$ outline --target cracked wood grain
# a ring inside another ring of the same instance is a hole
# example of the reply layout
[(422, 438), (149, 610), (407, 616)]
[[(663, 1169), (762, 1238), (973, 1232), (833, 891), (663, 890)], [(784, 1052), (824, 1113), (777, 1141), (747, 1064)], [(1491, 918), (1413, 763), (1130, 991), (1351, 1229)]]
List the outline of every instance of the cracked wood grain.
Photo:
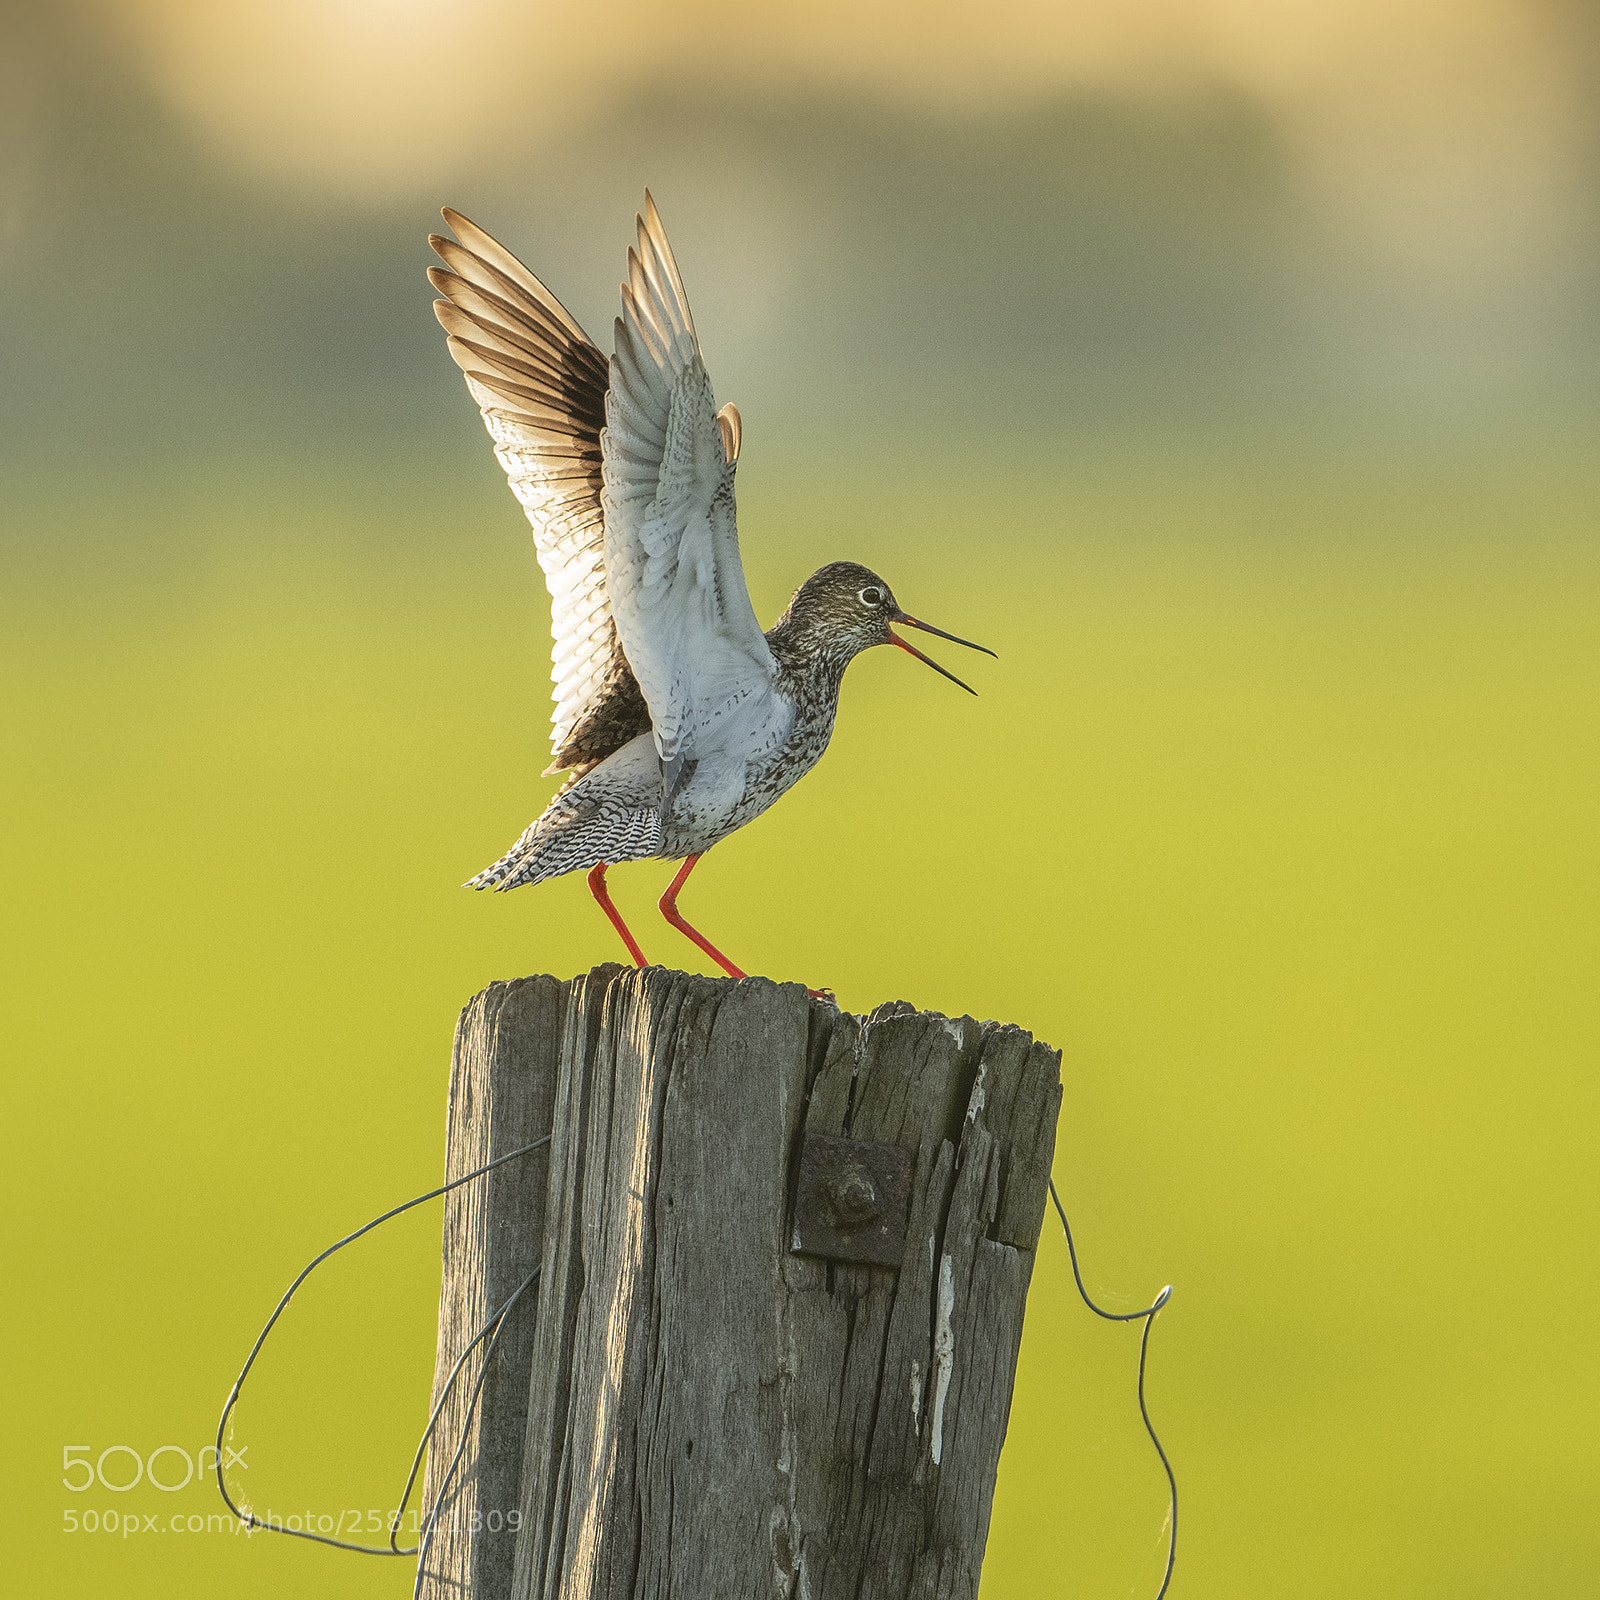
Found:
[[(519, 1600), (900, 1600), (975, 1597), (1044, 1201), (1059, 1101), (1059, 1054), (1014, 1027), (883, 1006), (864, 1020), (813, 1000), (799, 986), (604, 968), (544, 992), (546, 1035), (536, 1044), (518, 1034), (553, 1128), (547, 1191), (537, 1206), (523, 1190), (488, 1198), (485, 1219), (448, 1228), (440, 1370), (480, 1322), (445, 1336), (493, 1296), (468, 1290), (474, 1260), (504, 1259), (497, 1282), (542, 1265), (534, 1313), (504, 1383), (525, 1386), (521, 1414), (504, 1398), (484, 1413), (478, 1454), (490, 1473), (473, 1492), (503, 1496), (516, 1456), (514, 1555), (458, 1539), (438, 1570), (452, 1593)], [(906, 1254), (900, 1269), (845, 1265), (788, 1253), (791, 1182), (807, 1130), (897, 1144), (913, 1156)], [(486, 1037), (493, 988), (464, 1012), (459, 1039)], [(448, 1260), (452, 1237), (490, 1242), (453, 1268)], [(472, 1148), (513, 1148), (493, 1127)]]

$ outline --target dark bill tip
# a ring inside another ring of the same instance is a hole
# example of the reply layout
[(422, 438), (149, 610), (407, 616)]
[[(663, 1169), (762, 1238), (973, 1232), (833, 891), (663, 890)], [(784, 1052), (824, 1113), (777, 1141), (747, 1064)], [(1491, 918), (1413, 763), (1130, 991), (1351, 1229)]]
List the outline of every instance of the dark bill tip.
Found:
[(891, 630), (890, 639), (893, 644), (910, 654), (971, 694), (976, 695), (977, 691), (909, 643)]

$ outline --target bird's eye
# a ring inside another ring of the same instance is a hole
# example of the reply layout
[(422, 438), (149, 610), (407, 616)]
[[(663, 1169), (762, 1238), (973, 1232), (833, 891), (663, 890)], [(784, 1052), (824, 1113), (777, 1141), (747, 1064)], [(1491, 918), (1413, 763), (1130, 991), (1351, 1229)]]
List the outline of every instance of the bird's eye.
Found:
[(863, 606), (875, 607), (881, 604), (883, 599), (883, 594), (881, 590), (875, 587), (869, 586), (860, 591), (858, 597)]

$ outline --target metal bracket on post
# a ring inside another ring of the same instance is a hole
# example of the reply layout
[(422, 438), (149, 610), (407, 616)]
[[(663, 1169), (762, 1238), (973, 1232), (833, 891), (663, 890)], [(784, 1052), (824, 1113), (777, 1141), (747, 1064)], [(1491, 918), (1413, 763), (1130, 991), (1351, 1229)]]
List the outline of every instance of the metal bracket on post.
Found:
[(863, 1264), (899, 1268), (903, 1260), (912, 1156), (899, 1146), (810, 1133), (803, 1140), (795, 1197), (791, 1243), (792, 1252)]

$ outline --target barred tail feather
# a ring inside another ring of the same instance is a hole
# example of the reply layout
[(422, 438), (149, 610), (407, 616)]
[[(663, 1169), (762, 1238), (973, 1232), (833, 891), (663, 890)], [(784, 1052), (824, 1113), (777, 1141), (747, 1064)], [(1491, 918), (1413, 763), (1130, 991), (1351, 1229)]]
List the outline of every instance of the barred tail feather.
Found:
[(467, 882), (464, 887), (502, 891), (591, 867), (602, 861), (610, 863), (652, 857), (660, 850), (659, 776), (643, 787), (629, 781), (618, 754), (560, 793), (503, 857)]

